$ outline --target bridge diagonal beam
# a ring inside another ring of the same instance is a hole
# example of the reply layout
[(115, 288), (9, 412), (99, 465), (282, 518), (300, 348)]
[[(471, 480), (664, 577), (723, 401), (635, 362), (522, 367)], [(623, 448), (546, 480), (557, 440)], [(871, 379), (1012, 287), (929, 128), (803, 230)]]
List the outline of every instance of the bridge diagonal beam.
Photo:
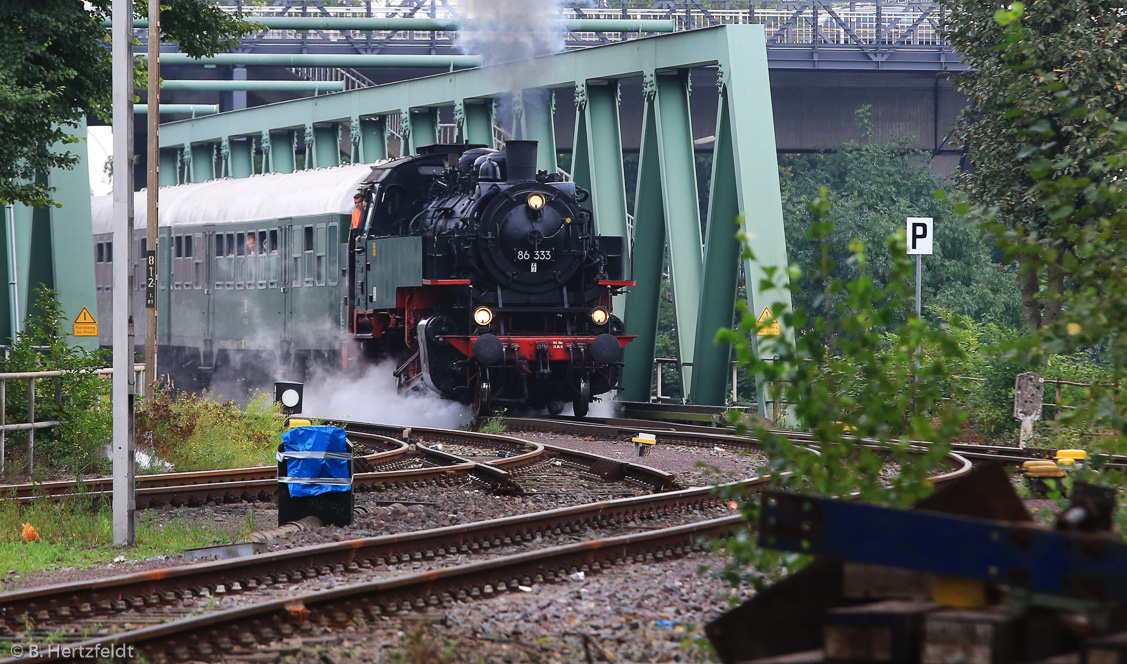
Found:
[(646, 401), (650, 399), (662, 282), (662, 270), (666, 252), (666, 226), (664, 220), (666, 214), (661, 188), (661, 174), (658, 155), (658, 132), (654, 102), (650, 99), (646, 103), (643, 115), (634, 211), (635, 216), (632, 278), (637, 282), (627, 295), (625, 312), (628, 333), (638, 335), (637, 339), (626, 347), (624, 357), (622, 398), (628, 401)]
[(684, 385), (690, 384), (691, 368), (696, 347), (697, 319), (701, 295), (702, 245), (695, 167), (695, 158), (689, 102), (688, 71), (650, 74), (655, 90), (654, 110), (657, 127), (657, 144), (667, 239), (670, 278), (676, 319), (676, 332), (682, 367), (682, 381)]

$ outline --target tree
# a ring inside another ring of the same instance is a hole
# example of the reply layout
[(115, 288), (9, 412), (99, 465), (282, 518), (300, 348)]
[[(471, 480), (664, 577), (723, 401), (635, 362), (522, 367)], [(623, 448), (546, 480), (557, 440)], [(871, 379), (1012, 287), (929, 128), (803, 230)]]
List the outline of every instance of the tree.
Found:
[(1083, 177), (1088, 167), (1117, 153), (1116, 134), (1108, 129), (1127, 114), (1127, 93), (1122, 75), (1127, 64), (1127, 26), (1123, 25), (1122, 3), (1105, 0), (1073, 0), (1067, 3), (1033, 0), (1028, 7), (1014, 2), (1011, 12), (999, 9), (1001, 3), (989, 0), (942, 0), (947, 10), (948, 38), (972, 70), (955, 78), (956, 89), (972, 99), (960, 126), (960, 137), (968, 143), (973, 169), (963, 174), (959, 183), (970, 199), (1008, 232), (1023, 238), (1028, 250), (1040, 252), (1050, 260), (1023, 261), (1020, 276), (1023, 320), (1032, 330), (1052, 325), (1060, 313), (1070, 270), (1064, 263), (1081, 259), (1074, 237), (1057, 232), (1063, 223), (1073, 223), (1072, 215), (1063, 207), (1052, 210), (1037, 185), (1048, 173), (1043, 164), (1051, 165), (1053, 177)]
[[(0, 138), (0, 204), (15, 202), (36, 206), (52, 205), (50, 187), (36, 178), (52, 169), (73, 167), (77, 160), (72, 152), (51, 152), (52, 145), (76, 142), (65, 131), (87, 115), (108, 119), (111, 103), (111, 56), (104, 44), (110, 37), (102, 22), (108, 17), (112, 0), (91, 0), (87, 9), (82, 0), (6, 0), (0, 4)], [(169, 40), (178, 42), (182, 51), (197, 58), (224, 50), (237, 43), (237, 37), (248, 33), (253, 26), (209, 3), (198, 0), (164, 0), (162, 7), (162, 34)], [(134, 6), (137, 17), (147, 16), (148, 0), (136, 0)]]
[[(977, 30), (979, 64), (994, 74), (995, 85), (978, 85), (978, 106), (984, 110), (973, 130), (981, 141), (996, 148), (997, 155), (978, 150), (980, 160), (1011, 183), (1013, 190), (998, 190), (977, 172), (957, 208), (982, 222), (995, 237), (1006, 258), (1018, 261), (1027, 284), (1049, 283), (1032, 301), (1039, 328), (1018, 348), (1009, 350), (1037, 360), (1053, 355), (1084, 354), (1101, 358), (1105, 385), (1085, 388), (1086, 394), (1048, 425), (1101, 431), (1093, 451), (1122, 452), (1127, 441), (1127, 394), (1118, 387), (1127, 375), (1127, 215), (1127, 123), (1122, 120), (1127, 103), (1120, 74), (1127, 61), (1120, 51), (1127, 33), (1117, 22), (1121, 9), (1113, 2), (1078, 1), (1062, 5), (1035, 1), (1028, 10), (1019, 2), (987, 16), (987, 8), (972, 2), (952, 16), (952, 34), (968, 36)], [(1125, 481), (1120, 472), (1100, 475), (1101, 482)], [(1016, 220), (1015, 208), (1032, 214)]]
[[(910, 149), (911, 141), (906, 137), (874, 142), (868, 106), (857, 111), (860, 140), (848, 142), (832, 153), (785, 156), (781, 161), (782, 192), (789, 261), (803, 270), (794, 303), (822, 315), (826, 309), (819, 302), (821, 288), (817, 266), (823, 249), (827, 247), (835, 266), (832, 276), (846, 283), (860, 276), (858, 264), (851, 260), (850, 241), (857, 240), (874, 249), (868, 256), (868, 268), (878, 283), (886, 283), (894, 259), (880, 250), (886, 238), (903, 228), (907, 216), (929, 216), (935, 218), (935, 255), (924, 257), (923, 304), (980, 321), (990, 320), (1009, 327), (1019, 325), (1018, 293), (1015, 282), (1004, 266), (992, 260), (989, 241), (973, 222), (950, 214), (949, 207), (933, 196), (942, 183), (929, 168), (927, 154)], [(826, 187), (835, 204), (826, 212), (834, 227), (824, 243), (807, 238), (807, 231), (814, 218), (807, 208), (810, 192)], [(903, 321), (907, 310), (895, 320)]]

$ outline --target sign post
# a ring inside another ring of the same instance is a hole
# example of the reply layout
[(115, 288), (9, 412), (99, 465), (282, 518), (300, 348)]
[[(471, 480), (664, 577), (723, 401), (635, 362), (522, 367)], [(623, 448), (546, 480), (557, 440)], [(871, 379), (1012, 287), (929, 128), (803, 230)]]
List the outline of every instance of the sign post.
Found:
[(921, 314), (922, 255), (931, 255), (933, 251), (933, 218), (927, 217), (907, 217), (907, 255), (916, 255), (916, 313), (918, 318)]
[[(917, 319), (921, 316), (922, 306), (922, 255), (931, 255), (933, 251), (933, 217), (907, 217), (907, 255), (916, 255), (915, 288), (915, 311)], [(921, 349), (917, 347), (915, 355), (915, 363), (916, 375), (913, 382), (918, 382), (918, 374), (920, 366), (919, 354)]]
[(113, 0), (112, 11), (113, 177), (113, 242), (117, 259), (112, 264), (112, 320), (113, 376), (112, 399), (113, 429), (112, 445), (113, 471), (113, 543), (120, 547), (134, 544), (134, 514), (135, 510), (134, 479), (133, 401), (134, 395), (133, 342), (130, 300), (131, 285), (129, 278), (131, 235), (133, 223), (133, 186), (132, 167), (133, 145), (133, 109), (132, 0)]

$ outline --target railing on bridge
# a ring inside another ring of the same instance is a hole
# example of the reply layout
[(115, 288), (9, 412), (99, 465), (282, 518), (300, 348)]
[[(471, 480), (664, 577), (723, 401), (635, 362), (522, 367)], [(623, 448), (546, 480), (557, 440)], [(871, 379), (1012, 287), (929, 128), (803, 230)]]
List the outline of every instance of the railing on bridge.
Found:
[[(773, 55), (781, 62), (799, 63), (812, 67), (843, 60), (788, 57), (787, 50), (849, 49), (862, 52), (870, 62), (882, 63), (897, 53), (905, 54), (909, 62), (957, 65), (961, 58), (950, 49), (942, 34), (945, 11), (936, 0), (871, 0), (866, 2), (831, 0), (811, 0), (784, 2), (757, 0), (681, 0), (644, 3), (615, 0), (597, 0), (593, 2), (566, 2), (563, 9), (564, 18), (591, 19), (655, 19), (674, 20), (678, 31), (730, 24), (762, 23), (766, 28), (769, 57)], [(404, 47), (440, 52), (456, 50), (456, 35), (452, 32), (407, 30), (370, 32), (326, 30), (267, 30), (242, 40), (244, 49), (315, 49), (319, 52), (376, 53), (389, 48)], [(251, 18), (304, 15), (350, 17), (458, 19), (459, 0), (356, 0), (352, 6), (326, 6), (311, 0), (278, 0), (265, 7), (243, 0), (223, 0), (222, 5), (230, 11), (241, 11)], [(610, 32), (572, 32), (565, 34), (565, 47), (576, 48), (621, 41), (635, 37), (636, 33)]]

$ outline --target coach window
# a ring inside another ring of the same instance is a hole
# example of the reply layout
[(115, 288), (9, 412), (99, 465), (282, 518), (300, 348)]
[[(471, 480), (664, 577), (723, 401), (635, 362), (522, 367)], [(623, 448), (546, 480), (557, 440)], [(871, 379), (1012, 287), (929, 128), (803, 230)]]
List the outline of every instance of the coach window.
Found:
[(315, 281), (315, 273), (314, 230), (313, 226), (309, 225), (304, 227), (304, 266), (303, 283), (308, 286), (314, 285)]
[(173, 256), (174, 260), (172, 271), (172, 289), (179, 290), (182, 286), (183, 257), (184, 253), (183, 236), (175, 236), (173, 240), (174, 246)]
[(267, 283), (267, 232), (263, 230), (258, 232), (257, 251), (257, 256), (252, 260), (255, 264), (255, 273), (254, 277), (256, 282), (255, 286), (260, 289), (266, 288)]
[(243, 290), (246, 279), (246, 274), (247, 270), (245, 257), (247, 252), (246, 238), (246, 234), (241, 232), (236, 234), (235, 239), (235, 247), (236, 253), (234, 275), (234, 288)]
[[(203, 235), (198, 233), (193, 236), (188, 236), (187, 246), (191, 251), (193, 270), (193, 289), (202, 289), (203, 280), (203, 267), (202, 262), (206, 251), (203, 242)], [(198, 252), (194, 251), (197, 247), (201, 250)]]
[(235, 242), (236, 237), (235, 233), (227, 233), (225, 245), (226, 255), (224, 262), (225, 266), (224, 273), (225, 288), (231, 289), (234, 288), (234, 280), (236, 243)]
[[(144, 264), (147, 251), (147, 238), (141, 237), (138, 243), (139, 248), (137, 256), (138, 266), (144, 272)], [(142, 290), (145, 286), (145, 278), (134, 278), (133, 282), (135, 290)]]
[(340, 251), (339, 234), (339, 226), (336, 222), (328, 225), (327, 265), (327, 275), (329, 285), (336, 285), (338, 280), (339, 260)]
[(325, 286), (326, 240), (325, 236), (326, 228), (325, 224), (318, 224), (315, 229), (315, 244), (316, 284), (319, 286)]
[(223, 288), (222, 279), (222, 263), (225, 252), (225, 238), (223, 234), (216, 232), (213, 236), (214, 256), (213, 263), (214, 289), (218, 290)]
[(290, 239), (292, 263), (292, 286), (297, 287), (301, 286), (303, 283), (301, 265), (302, 267), (302, 227), (299, 225), (292, 225)]
[(269, 253), (267, 257), (268, 263), (268, 287), (273, 288), (278, 286), (280, 268), (279, 235), (278, 229), (271, 229), (269, 232)]

